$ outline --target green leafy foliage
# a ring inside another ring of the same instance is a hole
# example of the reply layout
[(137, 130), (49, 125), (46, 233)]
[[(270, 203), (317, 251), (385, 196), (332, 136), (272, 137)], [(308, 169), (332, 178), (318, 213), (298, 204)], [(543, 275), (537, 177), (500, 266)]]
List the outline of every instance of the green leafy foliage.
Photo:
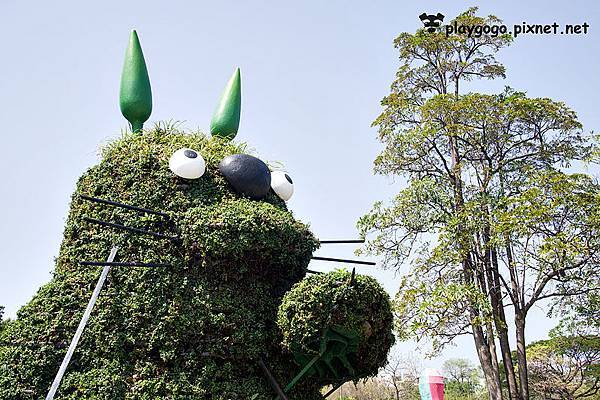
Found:
[(582, 293), (580, 296), (572, 296), (562, 299), (556, 305), (552, 310), (551, 314), (555, 316), (562, 316), (561, 320), (558, 326), (552, 330), (557, 334), (567, 335), (600, 335), (600, 290)]
[(592, 397), (600, 392), (600, 336), (553, 336), (548, 340), (538, 341), (531, 344), (527, 347), (528, 363), (533, 399), (559, 398), (564, 399), (573, 399), (596, 398)]
[[(166, 268), (113, 267), (58, 392), (57, 399), (273, 399), (274, 392), (257, 362), (262, 358), (282, 385), (297, 373), (292, 355), (281, 344), (281, 336), (276, 323), (277, 311), (284, 293), (304, 277), (308, 263), (318, 243), (306, 225), (296, 220), (273, 192), (261, 201), (250, 200), (235, 193), (216, 169), (224, 156), (245, 152), (245, 146), (198, 133), (185, 134), (170, 126), (159, 125), (140, 134), (128, 134), (104, 147), (100, 164), (90, 168), (79, 180), (72, 201), (52, 280), (41, 288), (31, 301), (18, 311), (17, 319), (0, 331), (0, 339), (12, 345), (0, 347), (0, 399), (38, 399), (45, 395), (64, 355), (98, 278), (101, 267), (83, 267), (80, 261), (104, 261), (113, 245), (119, 246), (115, 261), (169, 264)], [(200, 179), (189, 181), (175, 176), (168, 168), (169, 156), (182, 147), (195, 149), (206, 160), (207, 171)], [(180, 237), (178, 242), (124, 232), (84, 222), (84, 216)], [(169, 222), (159, 216), (83, 201), (80, 194), (126, 203), (163, 212), (170, 216)], [(289, 399), (308, 400), (320, 398), (321, 383), (305, 379), (289, 393)], [(378, 355), (377, 362), (385, 362), (378, 343), (370, 342)], [(389, 314), (389, 304), (384, 301), (379, 305)]]

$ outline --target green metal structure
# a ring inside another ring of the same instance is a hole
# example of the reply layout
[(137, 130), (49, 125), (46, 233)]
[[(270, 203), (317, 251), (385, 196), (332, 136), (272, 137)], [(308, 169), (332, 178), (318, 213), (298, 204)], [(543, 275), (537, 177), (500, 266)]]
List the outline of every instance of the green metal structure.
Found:
[(356, 377), (355, 371), (351, 364), (349, 357), (357, 352), (359, 343), (359, 334), (339, 327), (327, 327), (323, 333), (318, 354), (309, 354), (297, 350), (293, 352), (296, 362), (303, 367), (300, 371), (284, 389), (285, 392), (289, 392), (301, 379), (315, 375), (322, 379), (348, 380)]

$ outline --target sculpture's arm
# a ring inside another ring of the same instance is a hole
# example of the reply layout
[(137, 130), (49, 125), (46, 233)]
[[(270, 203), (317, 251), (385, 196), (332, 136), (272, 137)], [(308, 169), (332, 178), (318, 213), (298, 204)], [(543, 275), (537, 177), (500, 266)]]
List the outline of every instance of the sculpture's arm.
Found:
[(389, 297), (382, 287), (371, 277), (339, 270), (330, 273), (311, 275), (293, 287), (284, 297), (278, 313), (278, 324), (283, 336), (283, 346), (293, 354), (298, 366), (298, 375), (287, 385), (289, 389), (302, 379), (317, 379), (325, 384), (333, 384), (363, 377), (376, 375), (380, 367), (384, 366), (389, 351), (394, 342), (392, 327), (393, 318)]

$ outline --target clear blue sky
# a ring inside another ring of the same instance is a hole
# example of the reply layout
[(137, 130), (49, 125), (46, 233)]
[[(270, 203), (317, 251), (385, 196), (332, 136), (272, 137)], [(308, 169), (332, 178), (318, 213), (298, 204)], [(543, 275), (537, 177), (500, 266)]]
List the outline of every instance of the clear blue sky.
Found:
[[(10, 317), (47, 281), (59, 248), (69, 199), (79, 174), (97, 161), (98, 146), (118, 136), (125, 123), (118, 109), (117, 95), (123, 56), (130, 29), (137, 28), (147, 60), (154, 96), (153, 120), (181, 120), (185, 127), (206, 129), (218, 96), (236, 65), (242, 68), (243, 104), (239, 140), (248, 141), (262, 159), (283, 162), (295, 182), (296, 194), (289, 204), (299, 218), (311, 223), (314, 232), (322, 238), (355, 238), (355, 222), (377, 199), (389, 199), (403, 184), (372, 175), (372, 161), (381, 148), (371, 123), (380, 110), (379, 101), (387, 92), (397, 67), (397, 55), (391, 41), (401, 32), (420, 28), (419, 13), (443, 13), (449, 19), (476, 2), (440, 1), (248, 1), (106, 1), (98, 2), (64, 1), (40, 2), (4, 0), (0, 3), (0, 87), (1, 145), (0, 301)], [(526, 1), (481, 2), (480, 12), (498, 14), (508, 25), (526, 21), (530, 23), (590, 24), (589, 34), (578, 36), (523, 36), (499, 55), (509, 71), (506, 81), (476, 83), (475, 90), (496, 92), (508, 84), (533, 96), (547, 96), (572, 105), (589, 131), (600, 125), (598, 109), (600, 34), (600, 7), (596, 1)], [(528, 327), (529, 339), (542, 338), (554, 323), (543, 318), (544, 310), (538, 309)], [(443, 357), (474, 356), (470, 339), (447, 351)], [(373, 272), (393, 295), (399, 282), (392, 272)], [(327, 247), (319, 253), (325, 256), (352, 256), (352, 249)], [(324, 270), (331, 266), (316, 263), (311, 267)], [(409, 352), (412, 344), (402, 344), (399, 350)]]

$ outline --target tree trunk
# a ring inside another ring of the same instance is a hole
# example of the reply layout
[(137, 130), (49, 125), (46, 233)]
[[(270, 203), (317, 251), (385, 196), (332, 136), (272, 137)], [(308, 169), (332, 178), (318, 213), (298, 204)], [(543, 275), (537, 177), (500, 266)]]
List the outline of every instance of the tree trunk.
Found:
[[(516, 317), (521, 312), (524, 301), (520, 296), (519, 287), (520, 287), (518, 277), (513, 260), (511, 240), (510, 236), (506, 234), (505, 241), (506, 261), (510, 276), (510, 283), (511, 283), (513, 307)], [(506, 340), (507, 346), (507, 354), (503, 351), (503, 359), (506, 360), (505, 367), (507, 374), (508, 383), (510, 389), (511, 381), (513, 381), (512, 385), (515, 387), (514, 391), (516, 391), (516, 377), (512, 360), (508, 339), (506, 319), (504, 315), (503, 320), (506, 332), (506, 339), (501, 339), (501, 347), (503, 340)], [(527, 387), (527, 378), (525, 349), (524, 328), (525, 321), (522, 317), (523, 325), (521, 336), (523, 360), (525, 361), (525, 382), (521, 376), (522, 371), (521, 364), (521, 359), (518, 359), (519, 365), (519, 385), (518, 396), (514, 399), (523, 400), (529, 400), (528, 389), (523, 392), (523, 381)], [(504, 176), (501, 172), (500, 177), (501, 192), (505, 195), (505, 183)], [(496, 279), (499, 287), (499, 273), (496, 261)], [(519, 347), (519, 331), (517, 328), (517, 347)], [(510, 366), (511, 375), (508, 375), (509, 371), (508, 363)], [(504, 310), (501, 311), (504, 314)]]
[[(494, 380), (500, 385), (501, 381), (500, 377), (495, 338), (494, 328), (491, 321), (489, 319), (485, 325), (484, 336), (488, 346), (491, 363), (491, 371), (493, 375)], [(478, 279), (480, 282), (480, 289), (483, 293), (487, 293), (487, 287), (488, 283), (486, 281), (485, 275), (483, 271), (479, 271), (478, 275)]]
[[(489, 341), (494, 341), (493, 331), (486, 339), (482, 325), (477, 320), (481, 317), (481, 313), (476, 305), (470, 305), (469, 310), (470, 316), (472, 323), (472, 332), (476, 349), (482, 370), (483, 371), (490, 400), (502, 400), (502, 395), (496, 354), (492, 355), (492, 350), (495, 351), (495, 345)], [(482, 282), (483, 274), (479, 271), (475, 272), (472, 263), (468, 254), (463, 262), (463, 270), (464, 278), (466, 283), (474, 283), (482, 290), (481, 284), (486, 285)]]
[[(509, 396), (510, 400), (523, 400), (519, 392), (513, 363), (508, 335), (508, 331), (505, 325), (506, 321), (503, 314), (504, 321), (498, 321), (497, 326), (498, 333), (503, 363), (506, 373)], [(499, 325), (503, 325), (504, 326), (501, 331)]]
[(486, 337), (492, 362), (493, 367), (498, 380), (500, 380), (498, 365), (498, 362), (496, 346), (494, 329), (491, 322), (486, 323)]
[(516, 310), (515, 320), (516, 332), (516, 338), (517, 354), (519, 377), (519, 381), (520, 393), (523, 400), (529, 400), (528, 379), (525, 336), (525, 316), (523, 310)]
[(500, 383), (497, 377), (497, 366), (495, 371), (488, 345), (485, 340), (481, 326), (473, 325), (473, 336), (477, 352), (483, 372), (490, 400), (502, 400), (502, 395)]
[(522, 400), (519, 393), (511, 352), (506, 319), (503, 302), (502, 300), (498, 266), (497, 253), (495, 248), (491, 248), (490, 251), (491, 260), (490, 271), (488, 278), (490, 285), (490, 294), (496, 330), (498, 335), (502, 357), (503, 367), (504, 365), (507, 381), (509, 400)]

